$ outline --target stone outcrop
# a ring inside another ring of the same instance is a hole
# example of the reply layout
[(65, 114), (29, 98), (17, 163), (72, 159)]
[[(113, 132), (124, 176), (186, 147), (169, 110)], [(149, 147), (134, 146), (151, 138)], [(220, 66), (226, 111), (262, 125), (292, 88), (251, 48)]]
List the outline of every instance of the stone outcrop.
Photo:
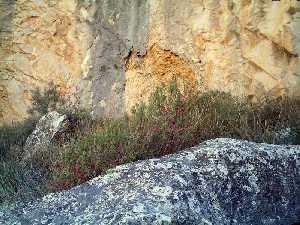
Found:
[(180, 153), (163, 157), (159, 159), (151, 159), (120, 166), (108, 172), (106, 176), (98, 177), (84, 184), (63, 192), (50, 194), (35, 202), (13, 206), (1, 206), (0, 211), (0, 223), (14, 224), (18, 223), (25, 224), (144, 224), (192, 224), (203, 225), (210, 224), (269, 225), (292, 224), (300, 221), (300, 146), (280, 146), (254, 143), (229, 139), (217, 139), (208, 141)]
[(47, 150), (47, 147), (52, 144), (57, 140), (58, 136), (62, 134), (66, 129), (68, 124), (67, 116), (65, 115), (60, 114), (56, 111), (52, 111), (43, 116), (38, 122), (36, 126), (36, 127), (32, 133), (27, 139), (25, 143), (24, 149), (25, 153), (24, 158), (25, 161), (29, 159), (38, 151), (43, 151)]
[(10, 45), (6, 55), (6, 60), (10, 63), (3, 63), (0, 67), (2, 74), (0, 78), (0, 92), (2, 87), (3, 91), (8, 97), (1, 100), (7, 105), (3, 105), (2, 116), (4, 120), (23, 118), (27, 116), (27, 110), (31, 103), (31, 91), (36, 88), (44, 89), (51, 81), (60, 86), (59, 91), (61, 95), (73, 94), (75, 96), (77, 86), (82, 80), (82, 71), (81, 67), (91, 43), (89, 26), (85, 22), (81, 22), (78, 18), (79, 10), (77, 7), (77, 1), (73, 0), (54, 1), (50, 0), (35, 1), (27, 0), (15, 1), (1, 0), (3, 3), (10, 2), (11, 13), (9, 18), (10, 22), (9, 26), (11, 30), (10, 37), (11, 35)]
[(1, 67), (5, 72), (0, 79), (0, 100), (2, 108), (2, 119), (15, 119), (27, 117), (26, 110), (31, 103), (30, 91), (35, 87), (45, 88), (50, 80), (60, 86), (60, 93), (70, 99), (70, 103), (91, 110), (95, 116), (120, 116), (140, 100), (146, 101), (150, 93), (157, 85), (174, 77), (190, 86), (204, 89), (216, 89), (230, 92), (235, 95), (246, 96), (256, 99), (268, 95), (276, 96), (284, 94), (300, 96), (300, 64), (299, 60), (300, 50), (300, 2), (295, 0), (274, 1), (270, 0), (184, 0), (88, 0), (84, 1), (70, 0), (44, 0), (40, 1), (20, 0), (13, 5), (10, 16), (12, 32), (12, 50), (5, 53), (5, 57), (12, 60), (11, 64)]

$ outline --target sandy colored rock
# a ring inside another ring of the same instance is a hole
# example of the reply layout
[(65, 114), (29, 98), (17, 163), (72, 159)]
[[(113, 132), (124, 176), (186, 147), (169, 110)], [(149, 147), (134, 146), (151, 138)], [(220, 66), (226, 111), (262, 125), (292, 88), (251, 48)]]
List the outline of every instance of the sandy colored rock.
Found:
[(146, 54), (142, 56), (138, 56), (136, 52), (132, 52), (129, 57), (127, 61), (126, 68), (126, 78), (125, 99), (125, 103), (128, 114), (133, 106), (142, 101), (147, 101), (153, 89), (163, 83), (169, 82), (174, 78), (183, 86), (191, 88), (196, 88), (197, 81), (197, 77), (190, 65), (183, 59), (169, 50), (165, 50), (156, 45), (153, 45), (148, 49)]
[(277, 96), (285, 93), (299, 95), (299, 46), (299, 6), (299, 2), (293, 1), (283, 1), (277, 2), (271, 1), (219, 1), (215, 0), (207, 1), (174, 1), (170, 4), (166, 1), (151, 1), (150, 45), (157, 43), (165, 49), (172, 51), (192, 64), (194, 72), (205, 88), (229, 91), (236, 95), (261, 97), (267, 95)]
[[(78, 17), (76, 1), (71, 0), (57, 1), (37, 1), (23, 0), (14, 2), (16, 4), (10, 7), (13, 8), (10, 25), (12, 31), (11, 38), (12, 46), (5, 56), (12, 61), (8, 64), (2, 63), (1, 67), (4, 71), (5, 77), (0, 82), (3, 86), (12, 88), (6, 101), (8, 106), (2, 116), (2, 120), (19, 119), (27, 117), (27, 109), (31, 105), (30, 96), (32, 90), (36, 88), (44, 89), (51, 82), (60, 86), (61, 95), (73, 94), (77, 86), (81, 79), (81, 65), (86, 55), (88, 47), (90, 32), (88, 27), (84, 22), (80, 22)], [(20, 102), (15, 100), (21, 98)]]
[(94, 116), (116, 117), (128, 112), (136, 102), (147, 99), (156, 86), (174, 76), (191, 84), (198, 83), (198, 87), (204, 90), (211, 89), (226, 91), (239, 96), (251, 96), (254, 100), (266, 96), (277, 96), (285, 94), (300, 96), (300, 2), (295, 0), (272, 1), (250, 0), (135, 0), (124, 1), (92, 0), (81, 1), (69, 0), (44, 0), (40, 1), (24, 0), (9, 5), (7, 0), (1, 0), (5, 6), (0, 12), (0, 27), (9, 27), (12, 35), (0, 51), (1, 58), (13, 61), (9, 64), (0, 62), (1, 73), (0, 84), (7, 89), (8, 97), (2, 99), (2, 121), (26, 118), (30, 103), (30, 92), (34, 87), (44, 88), (51, 81), (60, 86), (60, 91), (72, 104), (90, 110)]

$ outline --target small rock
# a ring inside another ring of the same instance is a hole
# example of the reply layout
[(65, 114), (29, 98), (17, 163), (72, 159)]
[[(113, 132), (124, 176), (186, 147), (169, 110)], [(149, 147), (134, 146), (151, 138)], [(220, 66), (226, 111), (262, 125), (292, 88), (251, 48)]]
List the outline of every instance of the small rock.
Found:
[(65, 131), (68, 122), (67, 117), (66, 115), (63, 115), (55, 111), (53, 111), (48, 113), (41, 118), (37, 124), (35, 129), (31, 135), (27, 138), (24, 149), (25, 151), (24, 160), (27, 160), (33, 156), (37, 151), (41, 151), (47, 148), (50, 144), (54, 143), (59, 134), (60, 134)]

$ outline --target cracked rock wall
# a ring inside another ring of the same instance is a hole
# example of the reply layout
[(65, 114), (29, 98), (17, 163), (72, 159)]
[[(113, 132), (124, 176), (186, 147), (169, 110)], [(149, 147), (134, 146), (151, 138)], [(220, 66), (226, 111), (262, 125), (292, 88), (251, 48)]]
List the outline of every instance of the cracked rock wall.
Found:
[(11, 8), (13, 8), (10, 19), (11, 35), (11, 45), (5, 57), (9, 60), (9, 63), (1, 63), (1, 71), (0, 84), (7, 92), (6, 104), (1, 104), (2, 112), (2, 118), (4, 121), (21, 119), (27, 116), (27, 110), (31, 103), (31, 91), (36, 88), (42, 89), (52, 82), (60, 86), (59, 91), (62, 95), (76, 92), (77, 85), (82, 80), (81, 73), (81, 66), (86, 56), (90, 41), (90, 29), (86, 22), (82, 22), (80, 14), (75, 0), (63, 0), (59, 1), (51, 0), (34, 1), (28, 0), (21, 0), (11, 1), (5, 0), (8, 2), (13, 2)]
[(228, 91), (235, 95), (258, 99), (266, 95), (277, 96), (284, 94), (300, 96), (300, 64), (299, 60), (300, 48), (300, 2), (293, 0), (272, 1), (268, 0), (100, 0), (57, 0), (16, 0), (11, 25), (13, 32), (13, 51), (5, 55), (14, 60), (4, 78), (0, 77), (0, 94), (2, 110), (2, 118), (6, 120), (19, 119), (27, 116), (26, 109), (31, 105), (30, 90), (36, 87), (45, 87), (51, 80), (60, 86), (60, 91), (71, 103), (88, 109), (96, 116), (116, 117), (130, 111), (131, 107), (141, 100), (146, 101), (149, 95), (159, 83), (168, 81), (174, 76), (180, 81), (185, 81), (191, 88), (212, 89)]

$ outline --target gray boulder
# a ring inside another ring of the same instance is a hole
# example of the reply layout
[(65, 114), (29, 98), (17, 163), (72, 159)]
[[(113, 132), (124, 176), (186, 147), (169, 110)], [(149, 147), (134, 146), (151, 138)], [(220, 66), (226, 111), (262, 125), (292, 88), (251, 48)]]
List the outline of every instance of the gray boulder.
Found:
[(67, 125), (67, 116), (59, 113), (55, 111), (52, 111), (43, 116), (38, 122), (35, 129), (32, 134), (28, 137), (25, 143), (24, 149), (25, 153), (24, 156), (24, 160), (27, 160), (31, 158), (37, 151), (41, 151), (47, 148), (50, 144), (54, 143), (56, 139), (65, 129)]
[(226, 224), (289, 225), (300, 221), (300, 146), (280, 146), (265, 144), (260, 144), (230, 139), (215, 139), (186, 150), (180, 153), (167, 156), (161, 158), (135, 162), (117, 167), (106, 174), (69, 190), (58, 193), (50, 194), (39, 200), (31, 203), (7, 206), (0, 208), (0, 223), (9, 224), (115, 224), (191, 224), (202, 225), (215, 224), (219, 225)]

